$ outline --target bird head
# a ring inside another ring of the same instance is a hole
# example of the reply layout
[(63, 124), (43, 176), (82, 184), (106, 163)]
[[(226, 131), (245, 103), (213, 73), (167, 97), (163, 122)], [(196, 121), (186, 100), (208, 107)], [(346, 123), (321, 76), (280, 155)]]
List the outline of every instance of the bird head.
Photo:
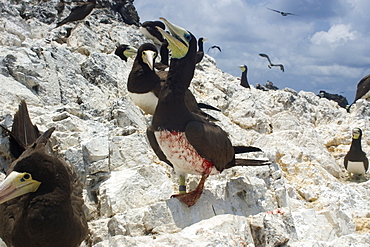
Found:
[(352, 138), (355, 139), (359, 139), (362, 135), (362, 130), (359, 128), (354, 128), (352, 131)]
[(157, 28), (166, 39), (172, 52), (172, 56), (171, 57), (175, 59), (180, 59), (184, 57), (187, 53), (189, 48), (189, 43), (192, 38), (192, 35), (184, 29), (183, 28), (171, 23), (164, 18), (159, 18), (163, 21), (170, 32), (170, 34), (169, 34), (162, 29), (158, 27)]
[(18, 172), (14, 171), (10, 173), (0, 185), (0, 204), (20, 196), (31, 192), (35, 192), (39, 187), (41, 183), (39, 181), (32, 179), (32, 175), (30, 173), (26, 172)]
[(238, 66), (242, 71), (243, 72), (247, 70), (247, 66), (245, 65), (240, 65)]

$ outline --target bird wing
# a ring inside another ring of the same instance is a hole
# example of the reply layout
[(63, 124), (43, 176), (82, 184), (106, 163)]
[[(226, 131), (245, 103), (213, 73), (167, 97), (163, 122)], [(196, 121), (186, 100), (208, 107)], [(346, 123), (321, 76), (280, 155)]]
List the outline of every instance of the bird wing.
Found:
[(269, 8), (266, 8), (270, 10), (281, 14), (282, 12), (281, 11)]
[(272, 66), (271, 60), (270, 59), (268, 55), (266, 54), (261, 54), (263, 53), (259, 54), (259, 56), (267, 58), (268, 61), (271, 66)]
[(193, 146), (200, 156), (213, 163), (218, 171), (222, 171), (229, 162), (233, 160), (234, 156), (234, 150), (232, 145), (226, 133), (221, 128), (214, 124), (209, 122), (191, 121), (186, 126), (185, 130), (185, 134), (190, 144)]
[(161, 161), (165, 162), (172, 167), (173, 167), (172, 163), (170, 162), (162, 151), (159, 145), (155, 136), (153, 128), (151, 126), (147, 128), (147, 131), (146, 131), (149, 143), (155, 153)]

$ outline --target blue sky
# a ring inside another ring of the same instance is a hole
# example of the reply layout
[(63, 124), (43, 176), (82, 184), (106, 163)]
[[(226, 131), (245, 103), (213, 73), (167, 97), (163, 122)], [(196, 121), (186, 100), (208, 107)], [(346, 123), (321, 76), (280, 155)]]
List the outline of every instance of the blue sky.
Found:
[[(240, 76), (241, 72), (237, 65), (244, 64), (248, 66), (248, 79), (251, 86), (257, 83), (265, 84), (268, 79), (281, 89), (287, 87), (297, 90), (311, 91), (317, 94), (321, 90), (344, 95), (351, 104), (353, 100), (357, 85), (361, 78), (370, 73), (370, 0), (274, 0), (175, 0), (135, 0), (134, 4), (139, 14), (141, 22), (149, 20), (156, 20), (160, 17), (164, 17), (173, 23), (182, 26), (191, 32), (197, 37), (204, 37), (208, 39), (204, 44), (206, 52), (211, 45), (219, 45), (223, 51), (210, 50), (208, 54), (215, 58), (219, 69), (236, 76)], [(259, 52), (268, 54), (273, 63), (282, 63), (285, 67), (285, 73), (281, 72), (278, 67), (268, 68), (266, 59), (259, 56)], [(266, 8), (275, 9), (296, 14), (285, 17)]]

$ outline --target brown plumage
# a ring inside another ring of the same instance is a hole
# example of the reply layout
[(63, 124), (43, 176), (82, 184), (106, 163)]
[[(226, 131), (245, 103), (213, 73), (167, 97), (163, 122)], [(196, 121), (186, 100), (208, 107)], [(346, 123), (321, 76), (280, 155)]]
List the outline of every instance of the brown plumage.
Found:
[[(176, 26), (170, 26), (171, 33), (175, 32), (174, 37), (170, 36), (166, 37), (172, 47), (172, 57), (168, 74), (167, 79), (161, 87), (158, 104), (153, 117), (151, 126), (147, 130), (147, 135), (151, 146), (160, 159), (168, 163), (173, 166), (176, 172), (180, 177), (180, 194), (174, 196), (189, 206), (194, 205), (201, 195), (203, 190), (205, 180), (210, 175), (220, 173), (225, 169), (240, 165), (265, 165), (269, 162), (258, 160), (235, 159), (235, 152), (248, 152), (248, 147), (244, 150), (240, 147), (233, 147), (228, 137), (227, 133), (218, 126), (191, 112), (186, 105), (184, 99), (189, 86), (194, 74), (196, 54), (196, 39), (192, 34)], [(197, 188), (193, 191), (186, 193), (184, 180), (187, 173), (199, 175), (203, 175)], [(258, 148), (250, 147), (249, 151), (262, 151)], [(167, 25), (173, 25), (166, 21), (163, 19)], [(181, 46), (176, 50), (175, 44)]]
[[(67, 246), (76, 247), (86, 238), (88, 231), (87, 223), (83, 209), (82, 186), (72, 167), (64, 161), (49, 155), (45, 146), (54, 130), (52, 127), (36, 139), (32, 131), (30, 136), (26, 133), (21, 133), (17, 131), (37, 130), (28, 117), (26, 104), (23, 100), (15, 117), (11, 137), (16, 135), (18, 139), (27, 140), (27, 144), (32, 143), (11, 165), (7, 172), (7, 177), (0, 185), (0, 236), (8, 246), (18, 247), (22, 246), (35, 247), (63, 247)], [(23, 122), (24, 126), (18, 129), (17, 125)], [(26, 143), (19, 143), (20, 147)]]
[(55, 28), (57, 28), (65, 24), (70, 22), (82, 20), (83, 19), (91, 13), (94, 8), (96, 4), (96, 1), (94, 0), (90, 0), (87, 2), (85, 2), (73, 8), (70, 13), (66, 18), (59, 22), (57, 24)]

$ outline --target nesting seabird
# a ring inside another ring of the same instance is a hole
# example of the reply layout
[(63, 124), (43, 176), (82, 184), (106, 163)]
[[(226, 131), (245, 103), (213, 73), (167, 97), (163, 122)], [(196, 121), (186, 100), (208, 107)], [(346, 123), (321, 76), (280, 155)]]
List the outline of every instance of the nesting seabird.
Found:
[(90, 14), (94, 8), (96, 4), (96, 1), (94, 0), (88, 0), (88, 1), (81, 4), (73, 8), (70, 13), (66, 18), (59, 22), (57, 24), (55, 28), (59, 27), (65, 24), (70, 22), (82, 20)]
[(128, 58), (136, 55), (137, 54), (137, 50), (129, 45), (123, 44), (117, 47), (115, 51), (115, 55), (116, 55), (122, 59), (122, 60), (127, 61)]
[[(11, 165), (7, 171), (6, 179), (0, 184), (0, 236), (7, 246), (21, 247), (25, 246), (36, 247), (78, 247), (87, 236), (88, 228), (83, 209), (82, 186), (72, 167), (62, 160), (49, 155), (45, 146), (55, 128), (51, 128), (32, 142), (18, 158)], [(15, 136), (20, 140), (26, 140), (27, 144), (34, 136), (35, 129), (33, 125), (20, 127), (22, 131), (31, 130), (30, 137), (25, 133), (18, 133), (17, 127), (13, 125), (11, 137)], [(32, 122), (28, 118), (26, 103), (22, 100), (18, 113), (14, 118), (14, 123), (26, 120), (23, 125), (28, 125)], [(19, 147), (26, 143), (18, 143)]]
[(152, 40), (153, 40), (154, 43), (160, 46), (163, 42), (164, 40), (163, 36), (157, 29), (157, 27), (159, 27), (163, 29), (165, 29), (165, 25), (160, 21), (145, 21), (142, 25), (140, 29), (143, 34), (148, 38)]

